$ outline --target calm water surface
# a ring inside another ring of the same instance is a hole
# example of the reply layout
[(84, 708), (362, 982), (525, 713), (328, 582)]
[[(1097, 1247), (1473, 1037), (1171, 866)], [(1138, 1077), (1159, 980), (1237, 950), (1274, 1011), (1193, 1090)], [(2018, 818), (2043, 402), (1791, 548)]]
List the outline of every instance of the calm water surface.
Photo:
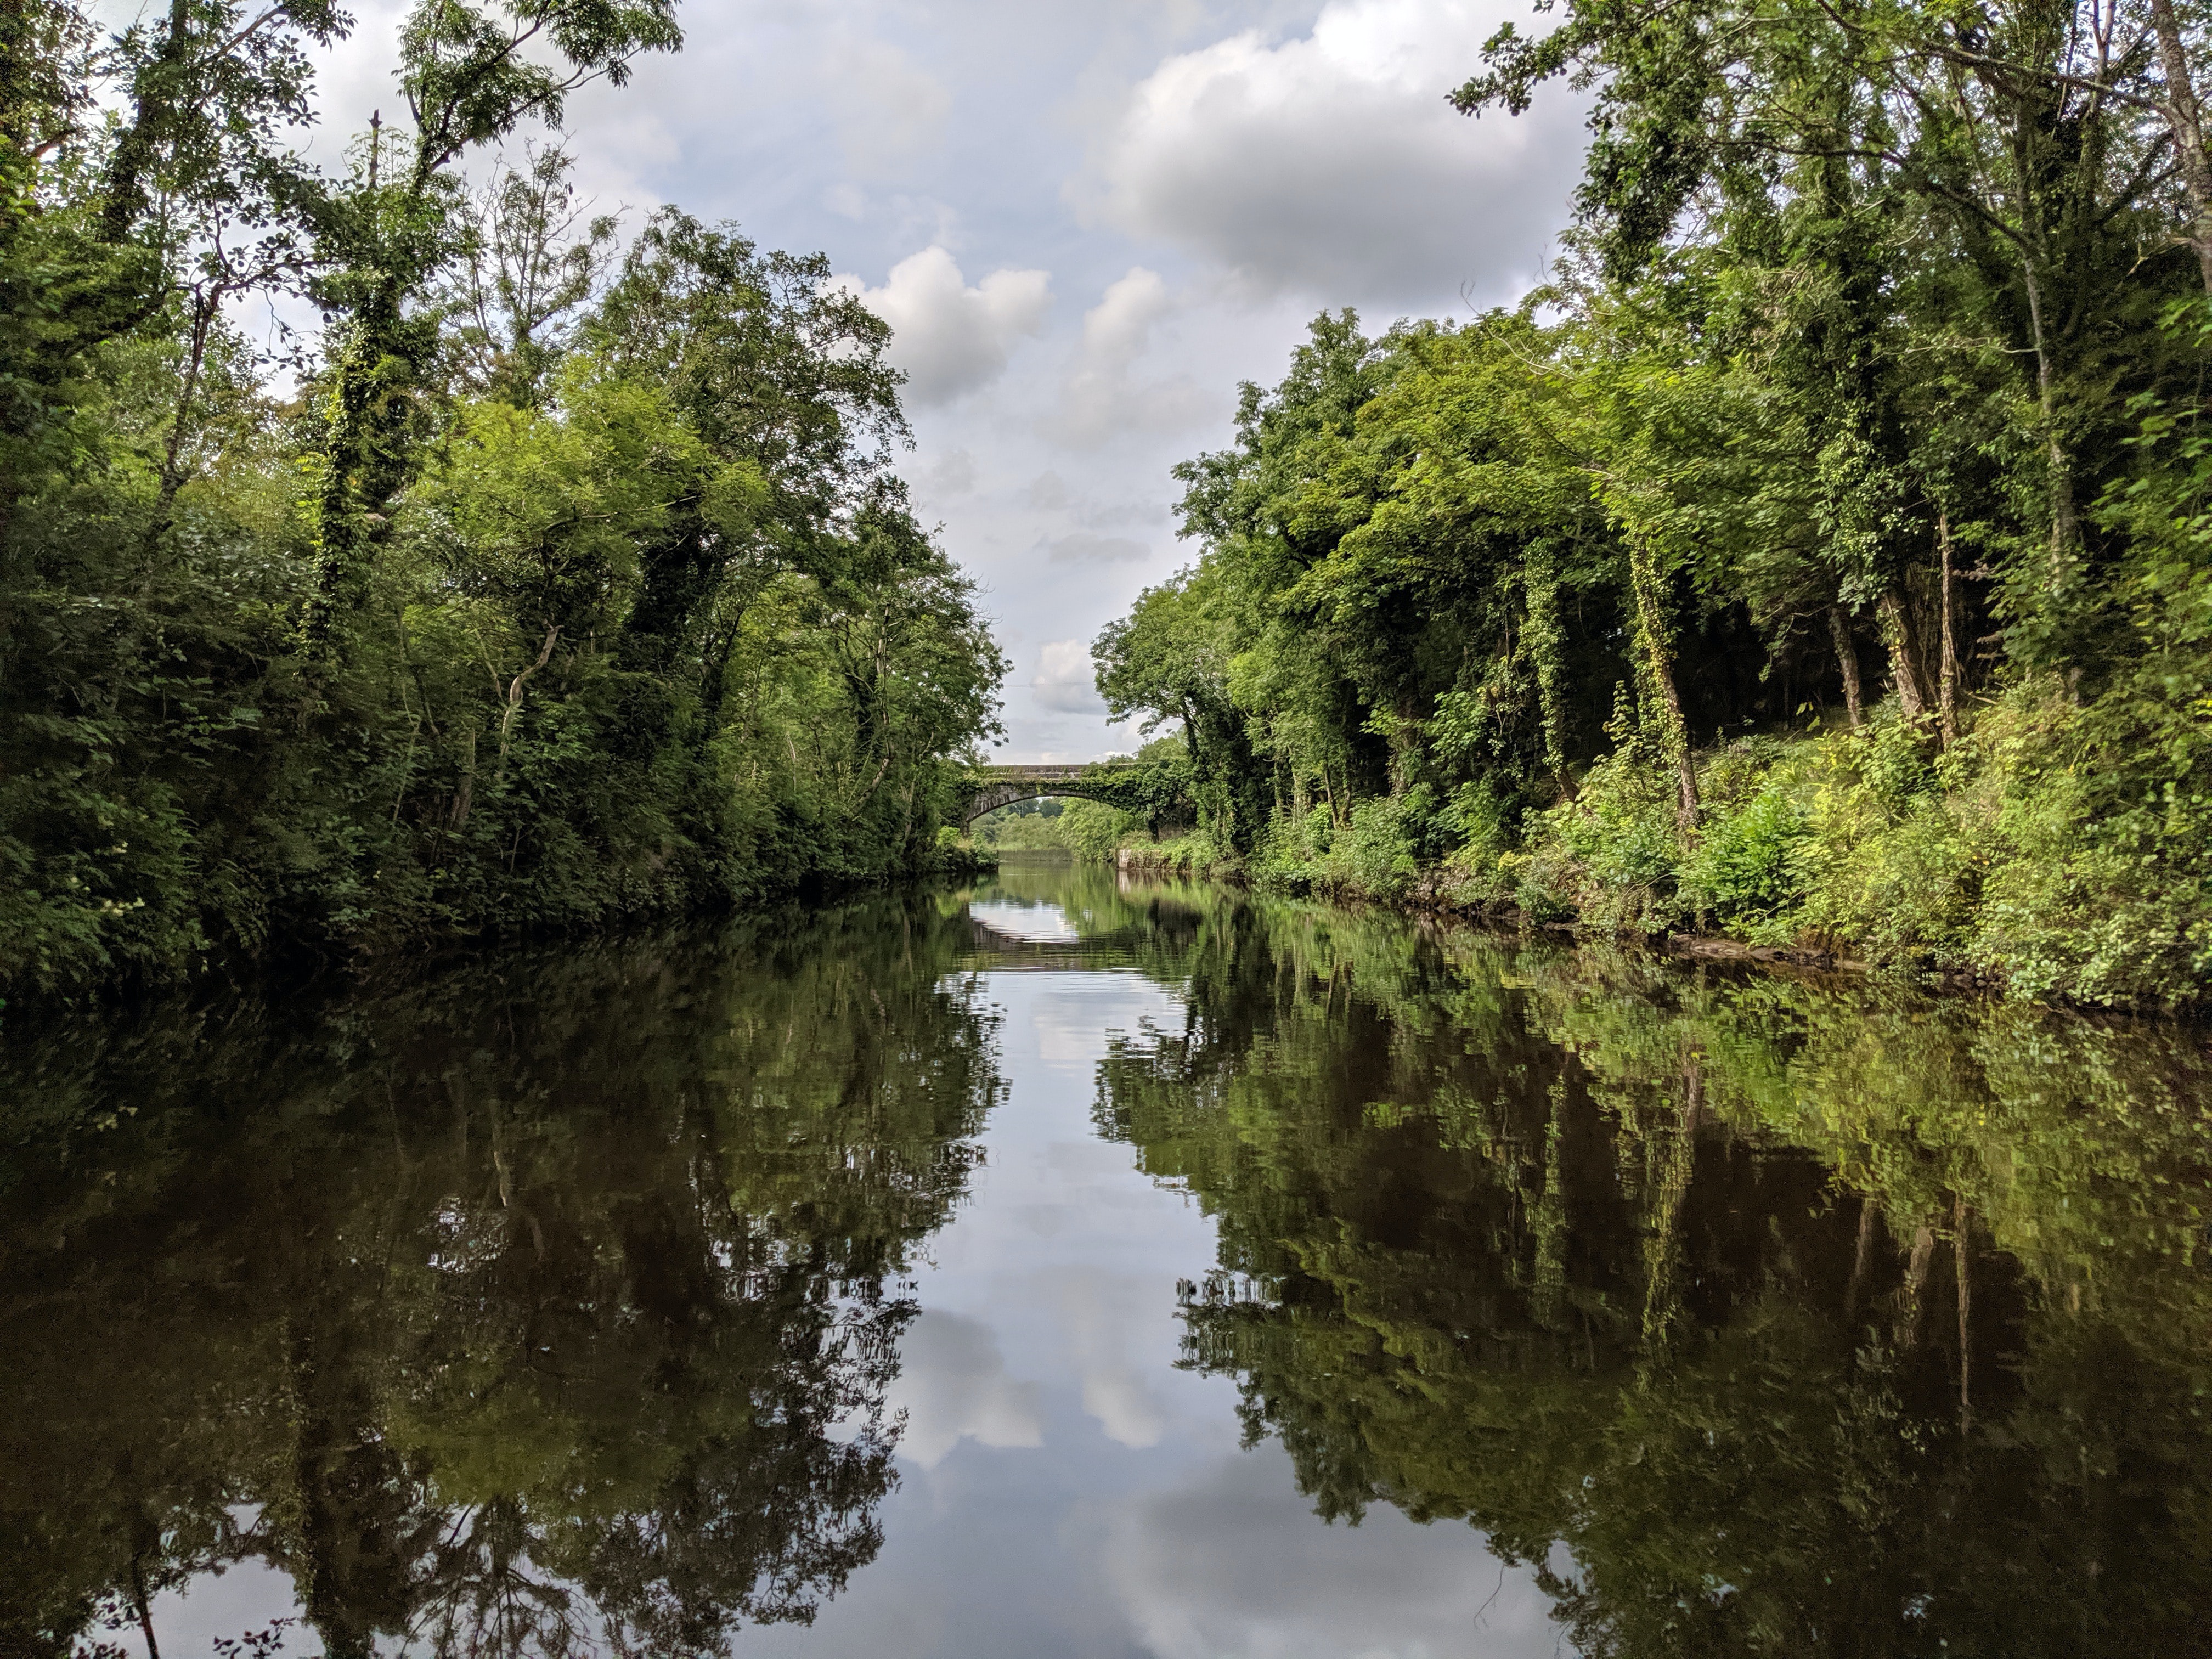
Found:
[(498, 955), (396, 988), (155, 1010), (129, 1022), (14, 1021), (0, 1050), (0, 1656), (690, 1654), (1313, 1659), (1324, 1656), (2194, 1655), (2212, 1652), (2212, 1098), (2202, 1033), (1710, 970), (1017, 862), (976, 890), (879, 897), (803, 919)]

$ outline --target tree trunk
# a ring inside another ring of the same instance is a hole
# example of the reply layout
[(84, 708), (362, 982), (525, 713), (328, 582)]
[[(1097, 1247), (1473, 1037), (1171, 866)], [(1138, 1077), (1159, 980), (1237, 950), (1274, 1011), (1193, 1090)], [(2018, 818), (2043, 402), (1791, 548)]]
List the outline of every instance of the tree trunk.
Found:
[(1697, 787), (1687, 731), (1672, 669), (1665, 608), (1657, 572), (1647, 544), (1639, 537), (1631, 537), (1629, 550), (1631, 570), (1638, 614), (1638, 627), (1644, 666), (1657, 701), (1665, 744), (1678, 775), (1678, 823), (1686, 835), (1695, 833), (1698, 811)]
[(1935, 1245), (1934, 1231), (1924, 1219), (1916, 1229), (1901, 1295), (1900, 1325), (1897, 1345), (1901, 1349), (1910, 1349), (1917, 1344), (1921, 1304)]
[(100, 241), (117, 246), (129, 240), (133, 223), (147, 205), (146, 173), (153, 165), (162, 132), (174, 112), (179, 94), (188, 91), (182, 80), (191, 17), (187, 0), (172, 0), (166, 32), (154, 60), (134, 76), (132, 118), (118, 137), (108, 164), (96, 232)]
[(1542, 727), (1546, 765), (1553, 773), (1562, 799), (1573, 798), (1572, 781), (1567, 770), (1565, 701), (1561, 690), (1560, 643), (1556, 577), (1548, 554), (1532, 556), (1525, 568), (1523, 581), (1528, 617), (1524, 636), (1534, 660)]
[(1871, 1261), (1872, 1249), (1879, 1223), (1879, 1207), (1871, 1195), (1863, 1198), (1858, 1222), (1854, 1262), (1846, 1290), (1844, 1312), (1847, 1320), (1855, 1317), (1860, 1296)]
[(1909, 623), (1901, 597), (1894, 587), (1886, 592), (1876, 604), (1894, 683), (1905, 718), (1916, 726), (1924, 720), (1927, 711), (1927, 701), (1914, 660)]
[(2182, 179), (2194, 211), (2188, 240), (2199, 261), (2201, 280), (2207, 295), (2212, 295), (2212, 161), (2208, 161), (2203, 138), (2201, 110), (2195, 93), (2184, 44), (2171, 0), (2149, 0), (2149, 10), (2158, 43), (2160, 66), (2166, 85), (2166, 115), (2177, 147)]
[(1848, 616), (1840, 604), (1829, 606), (1828, 616), (1840, 667), (1849, 726), (1855, 730), (1863, 725), (1863, 692), (1859, 663)]
[(1972, 1421), (1970, 1388), (1971, 1364), (1970, 1329), (1971, 1291), (1968, 1232), (1970, 1215), (1962, 1195), (1954, 1195), (1953, 1224), (1958, 1312), (1960, 1408), (1962, 1430), (1970, 1427)]
[(1939, 514), (1937, 530), (1941, 573), (1941, 610), (1939, 682), (1939, 721), (1943, 741), (1947, 747), (1955, 744), (1958, 738), (1957, 704), (1958, 679), (1954, 625), (1956, 579), (1947, 513)]
[(2052, 523), (2050, 555), (2052, 583), (2057, 586), (2065, 579), (2068, 555), (2076, 536), (2076, 513), (2071, 480), (2069, 459), (2060, 440), (2055, 410), (2053, 376), (2043, 319), (2040, 285), (2033, 257), (2023, 253), (2022, 264), (2036, 362), (2039, 403), (2043, 419), (2047, 461), (2050, 467)]

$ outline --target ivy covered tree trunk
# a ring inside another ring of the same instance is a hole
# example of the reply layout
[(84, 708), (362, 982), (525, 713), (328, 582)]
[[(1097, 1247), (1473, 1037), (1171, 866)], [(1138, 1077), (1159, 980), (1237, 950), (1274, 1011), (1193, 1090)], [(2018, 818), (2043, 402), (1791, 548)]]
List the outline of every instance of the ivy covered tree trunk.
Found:
[(1928, 702), (1916, 665), (1908, 620), (1900, 594), (1893, 588), (1884, 592), (1877, 605), (1893, 682), (1905, 719), (1917, 725), (1926, 718)]
[(1629, 556), (1636, 611), (1639, 664), (1652, 695), (1666, 752), (1677, 774), (1679, 825), (1686, 835), (1695, 833), (1698, 813), (1698, 788), (1687, 729), (1673, 671), (1670, 630), (1660, 580), (1648, 541), (1641, 536), (1630, 537)]
[(2187, 237), (2198, 263), (2200, 276), (2207, 295), (2212, 295), (2212, 159), (2208, 159), (2199, 102), (2196, 95), (2186, 49), (2171, 0), (2149, 0), (2149, 11), (2158, 44), (2160, 63), (2165, 82), (2165, 107), (2173, 136), (2179, 172), (2193, 211)]
[(1938, 534), (1940, 571), (1940, 599), (1939, 726), (1946, 746), (1957, 743), (1959, 734), (1957, 708), (1958, 689), (1958, 662), (1955, 641), (1955, 574), (1948, 512), (1938, 515)]
[(1848, 614), (1840, 605), (1830, 605), (1827, 614), (1840, 670), (1849, 725), (1855, 730), (1863, 725), (1863, 690), (1858, 658)]
[(1534, 661), (1542, 729), (1543, 760), (1562, 799), (1571, 797), (1574, 789), (1568, 769), (1564, 672), (1561, 659), (1564, 634), (1559, 620), (1557, 571), (1547, 549), (1532, 548), (1522, 579), (1527, 617), (1523, 639)]

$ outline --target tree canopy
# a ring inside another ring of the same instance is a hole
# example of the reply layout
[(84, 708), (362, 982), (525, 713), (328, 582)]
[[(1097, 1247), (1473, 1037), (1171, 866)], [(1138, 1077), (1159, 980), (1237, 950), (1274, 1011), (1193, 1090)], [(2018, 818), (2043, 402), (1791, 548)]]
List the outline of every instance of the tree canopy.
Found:
[[(568, 95), (682, 42), (668, 0), (423, 0), (399, 33), (395, 119), (380, 112), (337, 173), (310, 167), (293, 146), (317, 113), (313, 54), (351, 26), (330, 6), (180, 0), (108, 40), (64, 0), (8, 5), (0, 147), (0, 989), (62, 991), (289, 946), (345, 955), (434, 937), (580, 926), (932, 867), (969, 749), (994, 732), (1002, 662), (960, 573), (916, 520), (890, 463), (908, 439), (884, 324), (826, 283), (828, 267), (668, 208), (629, 226), (576, 198), (558, 142), (492, 150), (535, 125), (557, 131)], [(319, 310), (320, 337), (270, 343), (240, 331), (241, 302), (280, 293)]]
[(1287, 887), (1406, 894), (1639, 931), (1722, 927), (1759, 944), (1975, 973), (2032, 993), (2146, 1004), (2196, 1001), (2212, 975), (2212, 879), (2204, 779), (2212, 774), (2212, 580), (2202, 532), (2206, 473), (2197, 426), (2212, 297), (2212, 220), (2191, 72), (2207, 46), (2203, 18), (2166, 5), (1642, 4), (1574, 0), (1533, 35), (1507, 27), (1453, 101), (1481, 121), (1509, 119), (1565, 80), (1593, 100), (1591, 155), (1554, 280), (1518, 306), (1464, 322), (1403, 322), (1370, 337), (1349, 313), (1324, 313), (1276, 387), (1245, 386), (1233, 444), (1178, 470), (1196, 561), (1098, 636), (1098, 684), (1114, 708), (1183, 726), (1216, 853)]

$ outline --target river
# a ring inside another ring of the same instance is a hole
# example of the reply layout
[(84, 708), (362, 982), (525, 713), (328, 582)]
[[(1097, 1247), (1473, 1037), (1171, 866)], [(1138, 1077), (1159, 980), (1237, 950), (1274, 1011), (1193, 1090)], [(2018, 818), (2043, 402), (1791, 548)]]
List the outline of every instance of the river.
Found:
[(589, 1654), (1152, 1659), (1718, 1655), (2176, 1656), (2212, 1652), (2212, 1093), (2203, 1032), (1516, 938), (1113, 875), (1017, 858), (976, 888), (874, 896), (815, 913), (486, 954), (404, 981), (199, 996), (106, 1018), (7, 1018), (0, 1069), (0, 1654)]

